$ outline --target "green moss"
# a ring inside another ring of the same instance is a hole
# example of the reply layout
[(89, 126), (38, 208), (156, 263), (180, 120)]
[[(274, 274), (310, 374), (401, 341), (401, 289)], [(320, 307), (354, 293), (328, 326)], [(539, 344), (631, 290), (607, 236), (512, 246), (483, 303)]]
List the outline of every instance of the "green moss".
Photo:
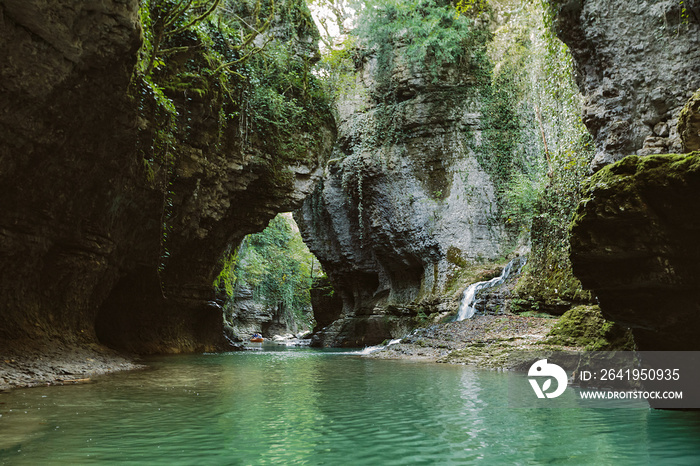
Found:
[(175, 96), (183, 94), (195, 95), (201, 99), (211, 92), (212, 83), (210, 83), (208, 79), (198, 74), (187, 72), (167, 77), (163, 85), (166, 94), (174, 97)]
[(630, 330), (604, 319), (598, 306), (578, 306), (566, 312), (558, 321), (552, 329), (543, 344), (550, 344), (568, 346), (579, 346), (591, 351), (608, 351), (617, 350), (622, 351), (634, 349), (634, 341)]
[(449, 246), (447, 252), (446, 257), (447, 261), (457, 266), (462, 268), (467, 266), (467, 262), (462, 255), (462, 251), (458, 248), (454, 246)]
[(672, 176), (675, 171), (692, 171), (697, 172), (700, 166), (700, 150), (684, 154), (655, 154), (641, 157), (636, 155), (630, 155), (613, 164), (607, 165), (590, 177), (584, 184), (584, 188), (589, 194), (593, 190), (610, 187), (612, 183), (625, 182), (627, 176), (636, 176), (638, 180), (646, 182), (663, 181), (663, 177)]
[(499, 275), (510, 260), (506, 258), (501, 258), (491, 261), (485, 261), (469, 262), (461, 256), (461, 251), (457, 248), (452, 247), (448, 249), (448, 261), (455, 266), (455, 270), (448, 274), (445, 289), (445, 293), (450, 294), (455, 294), (461, 291), (470, 284), (481, 281), (486, 281)]
[(678, 120), (678, 131), (684, 144), (684, 150), (700, 150), (700, 90), (698, 90), (691, 98), (680, 112)]
[(613, 196), (620, 210), (634, 208), (647, 202), (639, 198), (637, 192), (641, 187), (662, 189), (668, 185), (669, 180), (678, 179), (684, 183), (683, 178), (700, 175), (700, 151), (696, 151), (686, 154), (658, 154), (641, 157), (636, 155), (630, 155), (615, 163), (606, 166), (597, 172), (583, 183), (583, 197), (569, 227), (569, 232), (574, 242), (576, 226), (585, 221), (588, 212), (586, 207), (590, 202), (594, 202), (597, 197), (606, 198)]
[(541, 251), (538, 264), (528, 264), (516, 286), (514, 291), (517, 297), (513, 302), (511, 310), (516, 313), (531, 311), (559, 314), (573, 304), (591, 302), (593, 297), (590, 291), (583, 289), (579, 280), (575, 277), (570, 263), (565, 255), (558, 250), (553, 248)]

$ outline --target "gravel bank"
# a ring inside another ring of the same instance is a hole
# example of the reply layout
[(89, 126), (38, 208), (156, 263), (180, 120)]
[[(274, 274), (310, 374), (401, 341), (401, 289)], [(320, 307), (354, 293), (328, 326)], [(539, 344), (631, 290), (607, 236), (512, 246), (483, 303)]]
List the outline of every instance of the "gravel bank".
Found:
[(118, 353), (107, 348), (98, 346), (90, 347), (71, 347), (60, 345), (50, 347), (38, 345), (32, 342), (28, 342), (24, 344), (16, 344), (11, 348), (4, 347), (0, 349), (0, 390), (7, 390), (13, 388), (25, 388), (39, 386), (89, 382), (91, 377), (98, 375), (127, 370), (141, 369), (147, 367), (137, 363)]

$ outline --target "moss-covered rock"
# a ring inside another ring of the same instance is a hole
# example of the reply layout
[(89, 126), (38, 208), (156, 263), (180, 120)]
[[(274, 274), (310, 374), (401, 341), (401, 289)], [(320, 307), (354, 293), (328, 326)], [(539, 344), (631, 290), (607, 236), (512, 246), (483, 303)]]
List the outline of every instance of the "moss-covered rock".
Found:
[(577, 306), (564, 313), (553, 327), (544, 343), (567, 346), (583, 347), (587, 350), (596, 351), (610, 351), (617, 350), (622, 351), (634, 349), (634, 343), (631, 331), (613, 322), (605, 320), (602, 315), (599, 306)]
[(697, 265), (700, 260), (700, 202), (700, 151), (687, 154), (654, 155), (646, 157), (630, 156), (599, 171), (585, 183), (584, 195), (570, 228), (571, 259), (575, 273), (585, 288), (592, 290), (599, 300), (604, 317), (631, 327), (640, 350), (698, 350), (697, 334), (700, 329), (700, 271)]
[(678, 121), (678, 129), (683, 145), (684, 151), (693, 151), (700, 150), (700, 90), (698, 90), (681, 111)]

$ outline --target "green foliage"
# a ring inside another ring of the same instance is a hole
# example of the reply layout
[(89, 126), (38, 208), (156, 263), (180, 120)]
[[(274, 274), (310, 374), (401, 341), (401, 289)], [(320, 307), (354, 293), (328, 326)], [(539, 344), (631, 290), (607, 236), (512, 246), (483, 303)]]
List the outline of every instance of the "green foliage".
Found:
[(264, 303), (270, 308), (278, 308), (287, 315), (287, 320), (308, 325), (313, 317), (309, 312), (310, 306), (310, 290), (312, 286), (314, 270), (320, 269), (319, 263), (303, 242), (299, 233), (293, 229), (290, 221), (281, 214), (274, 218), (263, 232), (247, 236), (239, 249), (225, 259), (222, 271), (214, 284), (225, 291), (229, 297), (233, 297), (237, 285), (251, 288), (256, 299)]
[(681, 21), (681, 23), (686, 25), (689, 24), (689, 13), (686, 5), (684, 0), (680, 0), (679, 2)]
[(580, 198), (580, 184), (587, 174), (592, 152), (591, 138), (581, 121), (581, 102), (573, 77), (573, 61), (566, 47), (551, 31), (552, 13), (539, 2), (528, 2), (498, 12), (508, 18), (489, 45), (488, 56), (491, 66), (482, 85), (484, 130), (483, 152), (477, 155), (479, 162), (491, 176), (498, 190), (500, 212), (505, 223), (530, 237), (532, 249), (526, 268), (516, 290), (523, 301), (523, 309), (558, 309), (573, 302), (587, 301), (590, 297), (573, 275), (568, 257), (568, 235), (567, 228)]
[(396, 65), (394, 51), (398, 46), (406, 48), (402, 54), (408, 61), (407, 65), (416, 69), (427, 70), (433, 81), (437, 81), (445, 65), (470, 60), (470, 43), (482, 42), (486, 34), (483, 28), (476, 28), (472, 18), (456, 15), (449, 2), (437, 0), (378, 0), (367, 2), (367, 7), (359, 14), (358, 27), (354, 32), (366, 54), (376, 56), (377, 64), (375, 78), (378, 82), (378, 93), (386, 98), (390, 96), (393, 90), (390, 82), (393, 70)]
[(250, 122), (248, 130), (264, 137), (260, 142), (270, 150), (278, 153), (282, 160), (293, 161), (306, 161), (309, 155), (309, 141), (299, 137), (304, 133), (317, 134), (320, 140), (319, 130), (327, 125), (319, 117), (329, 113), (329, 100), (326, 91), (315, 76), (311, 72), (311, 64), (308, 58), (302, 59), (295, 57), (294, 52), (288, 44), (275, 43), (267, 46), (265, 54), (260, 54), (250, 59), (245, 68), (247, 79), (242, 95)]
[(475, 15), (480, 13), (484, 11), (488, 8), (488, 0), (458, 0), (455, 6), (456, 9), (459, 14), (471, 15)]
[(420, 307), (417, 311), (416, 315), (414, 318), (414, 322), (419, 326), (425, 325), (429, 320), (429, 315), (426, 314), (424, 308)]
[(317, 79), (310, 71), (317, 53), (316, 44), (304, 42), (318, 37), (305, 3), (300, 0), (142, 0), (140, 10), (144, 39), (132, 80), (132, 93), (138, 104), (143, 123), (140, 128), (139, 151), (143, 159), (144, 177), (151, 187), (163, 192), (160, 272), (165, 271), (170, 253), (168, 236), (172, 234), (175, 191), (178, 187), (177, 168), (180, 150), (189, 146), (202, 149), (206, 152), (238, 153), (242, 150), (251, 150), (260, 158), (259, 163), (268, 169), (271, 189), (288, 189), (292, 178), (289, 166), (308, 159), (311, 147), (325, 143), (323, 131), (331, 125), (327, 98)]
[(497, 69), (490, 73), (482, 68), (481, 92), (482, 98), (483, 146), (476, 149), (477, 160), (485, 171), (490, 175), (499, 196), (499, 203), (502, 210), (507, 201), (504, 199), (510, 186), (518, 176), (522, 178), (532, 174), (524, 170), (530, 167), (526, 154), (518, 150), (518, 145), (521, 141), (521, 122), (518, 110), (518, 104), (523, 92), (521, 82), (518, 78), (518, 73), (523, 68), (505, 58)]
[[(392, 75), (398, 63), (394, 52), (401, 48), (402, 66), (407, 66), (436, 82), (447, 65), (461, 62), (464, 66), (473, 63), (477, 68), (480, 54), (476, 49), (483, 49), (488, 37), (487, 29), (477, 25), (473, 17), (457, 14), (447, 0), (316, 0), (327, 11), (331, 11), (340, 27), (341, 39), (331, 44), (333, 38), (323, 38), (327, 45), (319, 70), (331, 93), (338, 98), (353, 89), (356, 68), (362, 61), (376, 59), (377, 66), (373, 68), (373, 79), (377, 82), (374, 99), (387, 104), (386, 114), (390, 114), (397, 102), (392, 81)], [(383, 115), (378, 116), (379, 125), (388, 126)], [(352, 18), (357, 27), (351, 30), (346, 27)]]
[(214, 286), (225, 292), (226, 296), (230, 297), (234, 295), (236, 285), (238, 281), (238, 277), (236, 273), (239, 267), (240, 261), (240, 253), (242, 243), (230, 253), (224, 256), (223, 263), (219, 274), (215, 281)]
[(506, 188), (507, 199), (503, 208), (503, 216), (507, 224), (517, 224), (529, 226), (531, 225), (533, 215), (539, 204), (542, 195), (545, 189), (546, 179), (534, 170), (526, 172), (517, 172), (513, 174), (509, 184)]

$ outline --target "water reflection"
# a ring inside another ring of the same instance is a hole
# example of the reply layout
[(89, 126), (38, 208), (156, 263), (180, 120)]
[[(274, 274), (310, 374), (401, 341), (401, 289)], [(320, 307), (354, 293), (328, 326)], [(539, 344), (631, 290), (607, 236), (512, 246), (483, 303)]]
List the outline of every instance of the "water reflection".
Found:
[(346, 353), (294, 350), (152, 358), (152, 370), (111, 376), (86, 385), (18, 390), (0, 397), (0, 461), (15, 464), (123, 463), (129, 461), (152, 464), (407, 464), (467, 463), (502, 464), (556, 463), (573, 464), (698, 464), (700, 460), (700, 419), (696, 413), (654, 411), (647, 409), (510, 409), (507, 394), (514, 375), (446, 365), (364, 359)]

